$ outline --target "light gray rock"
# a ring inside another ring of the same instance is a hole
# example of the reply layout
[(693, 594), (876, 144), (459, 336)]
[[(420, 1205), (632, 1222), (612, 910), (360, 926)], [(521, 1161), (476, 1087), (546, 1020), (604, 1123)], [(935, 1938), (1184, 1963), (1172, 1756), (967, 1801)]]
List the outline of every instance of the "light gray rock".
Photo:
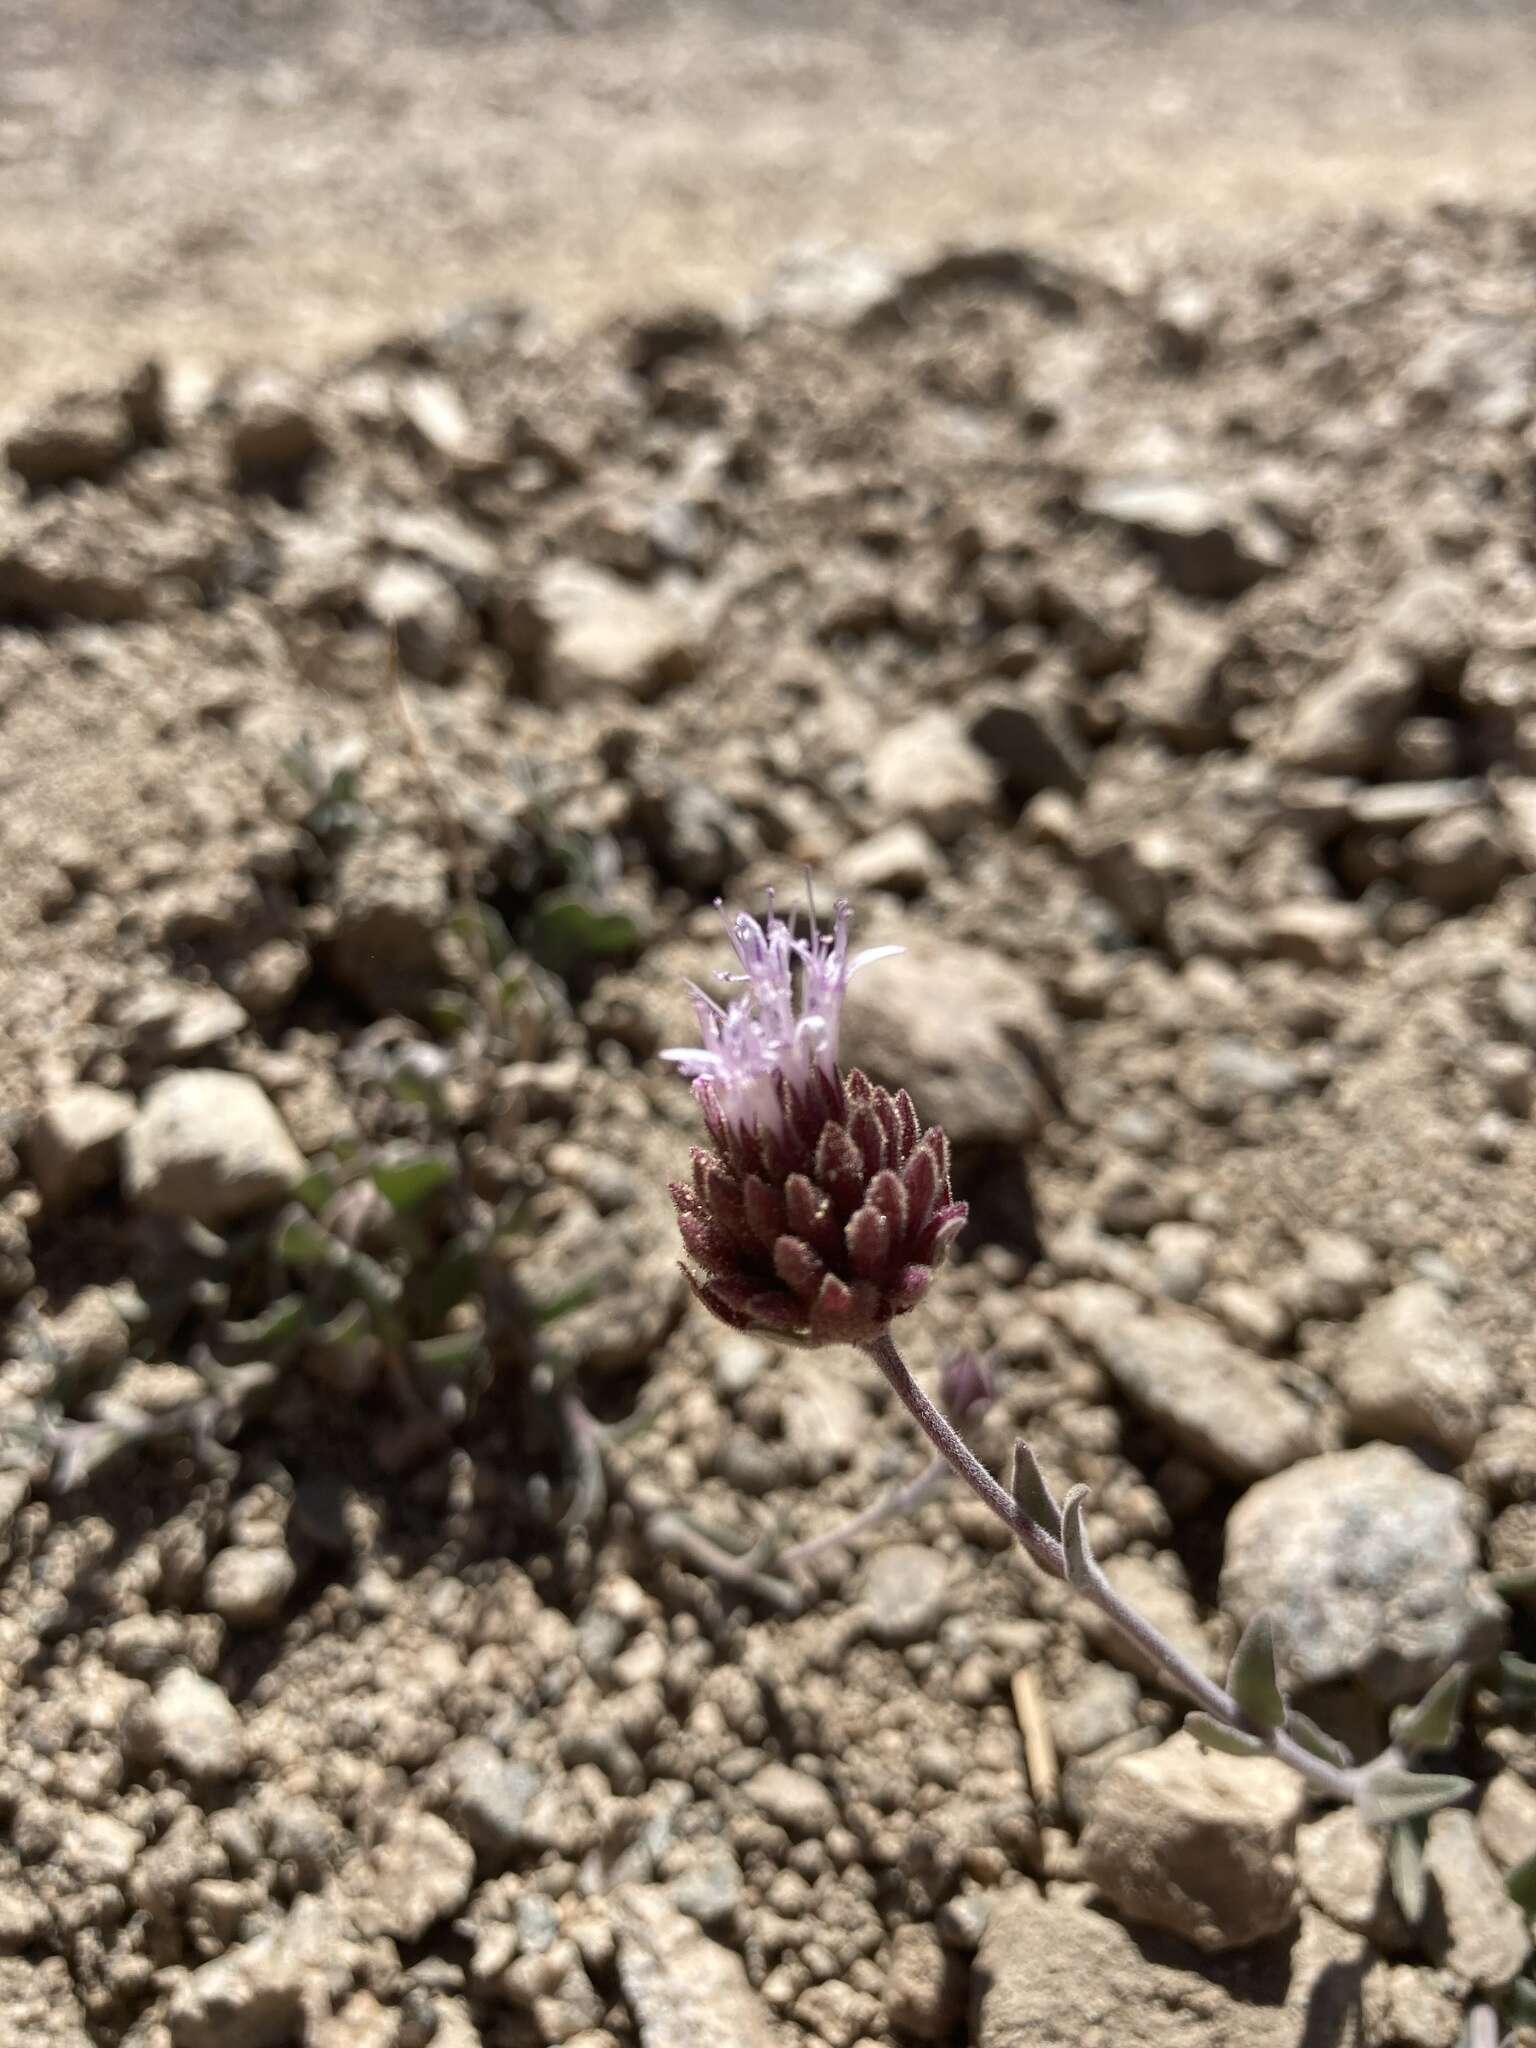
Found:
[(1458, 1461), (1469, 1456), (1489, 1418), (1498, 1390), (1497, 1378), (1483, 1346), (1462, 1325), (1455, 1311), (1435, 1287), (1424, 1281), (1410, 1281), (1372, 1305), (1350, 1337), (1338, 1374), (1338, 1386), (1353, 1427), (1362, 1435), (1433, 1446)]
[(899, 1927), (892, 1940), (887, 1966), (886, 2013), (892, 2025), (901, 2036), (927, 2042), (949, 2041), (965, 2010), (966, 1974), (959, 1957), (945, 1946), (933, 1926), (912, 1924)]
[(745, 1794), (767, 1818), (798, 1838), (820, 1838), (838, 1824), (838, 1810), (829, 1793), (818, 1780), (785, 1764), (771, 1763), (760, 1768), (744, 1785)]
[(1262, 933), (1267, 952), (1277, 957), (1294, 960), (1307, 967), (1343, 972), (1358, 963), (1370, 928), (1370, 920), (1360, 905), (1320, 898), (1300, 898), (1278, 905), (1263, 918)]
[(337, 1898), (357, 1932), (366, 1941), (382, 1935), (405, 1941), (419, 1941), (434, 1924), (458, 1913), (468, 1900), (474, 1881), (474, 1855), (469, 1843), (437, 1815), (406, 1808), (392, 1815), (382, 1841), (351, 1859), (338, 1876)]
[(701, 2044), (731, 2044), (731, 2048), (776, 2048), (777, 2037), (770, 2009), (750, 1985), (740, 1956), (704, 1936), (660, 1891), (646, 1887), (621, 1893), (615, 1901), (618, 1976), (639, 2032), (641, 2048), (701, 2048)]
[(304, 1172), (304, 1160), (278, 1113), (256, 1082), (246, 1075), (194, 1069), (168, 1074), (149, 1088), (138, 1115), (123, 1137), (125, 1190), (130, 1200), (142, 1209), (211, 1225), (229, 1221), (278, 1203)]
[(1297, 1940), (1231, 1956), (1205, 1956), (1173, 1936), (1133, 1929), (1067, 1900), (1045, 1900), (1026, 1884), (995, 1897), (972, 1972), (973, 2004), (969, 2040), (975, 2048), (1116, 2048), (1133, 2041), (1137, 2048), (1311, 2048), (1322, 2042), (1350, 2042), (1354, 2037), (1359, 1975), (1369, 1955), (1362, 1942), (1307, 1910)]
[(1499, 1869), (1506, 1871), (1536, 1854), (1536, 1790), (1508, 1768), (1493, 1778), (1485, 1788), (1477, 1813), (1478, 1835)]
[(1400, 656), (1371, 647), (1333, 675), (1311, 686), (1297, 702), (1280, 736), (1278, 751), (1284, 765), (1326, 774), (1364, 775), (1378, 768), (1400, 721), (1409, 713), (1419, 686), (1412, 666)]
[(1473, 1815), (1463, 1810), (1442, 1810), (1431, 1817), (1424, 1861), (1430, 1884), (1430, 1902), (1425, 1925), (1425, 1941), (1430, 1954), (1463, 1982), (1483, 1992), (1497, 1992), (1509, 1984), (1522, 1968), (1532, 1948), (1531, 1929), (1522, 1910), (1506, 1894), (1499, 1872), (1480, 1843)]
[(1209, 1953), (1250, 1944), (1293, 1925), (1297, 1915), (1294, 1851), (1296, 1829), (1305, 1807), (1305, 1786), (1290, 1768), (1268, 1758), (1238, 1759), (1205, 1750), (1182, 1731), (1154, 1749), (1123, 1758), (1104, 1775), (1081, 1847), (1086, 1875), (1128, 1918), (1161, 1927)]
[(887, 824), (905, 821), (919, 824), (939, 843), (948, 843), (986, 817), (996, 798), (996, 778), (990, 761), (968, 737), (958, 720), (949, 711), (935, 708), (888, 732), (876, 745), (867, 765), (869, 794), (878, 816)]
[(204, 1603), (231, 1627), (238, 1629), (258, 1629), (277, 1621), (297, 1579), (296, 1566), (288, 1551), (280, 1545), (232, 1546), (214, 1555), (204, 1575)]
[(459, 668), (475, 643), (477, 627), (465, 603), (447, 576), (427, 562), (400, 557), (382, 563), (369, 578), (363, 594), (364, 605), (371, 617), (394, 634), (403, 668), (428, 682), (442, 682)]
[(878, 1643), (898, 1648), (931, 1637), (950, 1608), (951, 1562), (938, 1551), (912, 1543), (894, 1543), (874, 1553), (860, 1574), (859, 1591), (869, 1633)]
[(1039, 982), (1024, 967), (982, 950), (935, 938), (926, 930), (892, 919), (861, 935), (864, 944), (899, 942), (908, 950), (854, 978), (844, 1008), (843, 1043), (849, 1064), (863, 1066), (878, 1082), (911, 1090), (921, 1121), (941, 1124), (956, 1148), (1015, 1148), (1037, 1134), (1050, 1113), (1049, 1082), (1060, 1030)]
[(1498, 1645), (1504, 1612), (1478, 1571), (1470, 1497), (1455, 1479), (1434, 1472), (1405, 1449), (1382, 1444), (1315, 1457), (1258, 1483), (1236, 1504), (1228, 1519), (1220, 1596), (1240, 1626), (1263, 1610), (1274, 1620), (1285, 1677), (1302, 1688), (1355, 1679), (1384, 1704), (1417, 1698), (1451, 1662), (1479, 1660)]
[[(1116, 1590), (1196, 1665), (1216, 1680), (1222, 1676), (1223, 1661), (1203, 1625), (1178, 1560), (1169, 1552), (1155, 1559), (1124, 1551), (1104, 1560), (1104, 1572)], [(1150, 1684), (1165, 1682), (1158, 1668), (1094, 1608), (1080, 1609), (1081, 1624), (1103, 1654)]]
[(347, 1986), (353, 1966), (344, 1926), (332, 1905), (318, 1897), (302, 1896), (278, 1925), (206, 1963), (174, 1983), (165, 2016), (174, 2048), (284, 2048), (298, 2036), (307, 2003), (312, 1999), (328, 2003)]
[(904, 897), (920, 897), (942, 872), (943, 860), (929, 834), (915, 823), (901, 822), (882, 829), (839, 856), (836, 867), (838, 882), (850, 893), (885, 889)]
[(117, 1171), (118, 1141), (133, 1122), (137, 1111), (130, 1097), (93, 1084), (79, 1084), (59, 1091), (46, 1100), (31, 1130), (27, 1151), (28, 1164), (45, 1204), (60, 1209), (107, 1184)]
[(1273, 1366), (1238, 1347), (1209, 1319), (1173, 1307), (1149, 1313), (1128, 1290), (1109, 1284), (1077, 1281), (1052, 1296), (1053, 1310), (1077, 1340), (1093, 1353), (1128, 1400), (1198, 1462), (1241, 1485), (1272, 1474), (1306, 1455), (1315, 1443), (1312, 1415), (1305, 1405), (1281, 1383)]
[(1365, 1935), (1379, 1949), (1391, 1952), (1410, 1947), (1411, 1936), (1392, 1894), (1387, 1865), (1387, 1833), (1367, 1825), (1353, 1808), (1339, 1808), (1303, 1825), (1297, 1833), (1296, 1860), (1301, 1887), (1315, 1905), (1343, 1928)]
[(535, 587), (535, 608), (550, 628), (544, 688), (561, 701), (571, 701), (597, 690), (617, 690), (648, 699), (693, 675), (699, 663), (705, 619), (698, 594), (682, 585), (637, 586), (583, 562), (561, 557), (540, 570)]
[(452, 1813), (455, 1824), (477, 1849), (493, 1860), (509, 1860), (525, 1843), (525, 1822), (530, 1808), (544, 1785), (540, 1773), (528, 1765), (505, 1757), (493, 1742), (478, 1736), (456, 1742), (445, 1758), (452, 1781)]
[(337, 981), (380, 1015), (397, 1009), (408, 1015), (419, 1015), (446, 975), (444, 944), (452, 917), (446, 857), (408, 832), (388, 832), (362, 837), (336, 860), (329, 893), (335, 921), (327, 962)]
[(1154, 475), (1107, 478), (1084, 494), (1082, 510), (1130, 532), (1156, 555), (1172, 587), (1191, 597), (1226, 599), (1240, 595), (1264, 576), (1284, 568), (1291, 558), (1292, 546), (1278, 527), (1257, 511), (1200, 482)]
[(146, 1764), (163, 1767), (198, 1784), (210, 1784), (236, 1779), (244, 1770), (246, 1758), (245, 1733), (237, 1710), (217, 1684), (182, 1666), (169, 1671), (148, 1697), (137, 1702), (128, 1715), (126, 1732), (130, 1749)]

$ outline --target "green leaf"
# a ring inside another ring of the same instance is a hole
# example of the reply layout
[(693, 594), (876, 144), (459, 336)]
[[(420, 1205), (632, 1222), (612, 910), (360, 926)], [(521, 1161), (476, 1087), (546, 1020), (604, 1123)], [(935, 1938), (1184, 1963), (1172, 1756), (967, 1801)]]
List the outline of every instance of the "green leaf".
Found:
[(1061, 1513), (1030, 1445), (1023, 1439), (1015, 1439), (1011, 1490), (1015, 1504), (1028, 1519), (1059, 1543), (1062, 1535)]
[(1505, 1889), (1512, 1900), (1532, 1919), (1536, 1921), (1536, 1851), (1533, 1852), (1508, 1872), (1505, 1878)]
[(465, 1233), (449, 1241), (428, 1274), (419, 1299), (421, 1317), (430, 1327), (438, 1327), (445, 1321), (450, 1311), (475, 1293), (480, 1286), (483, 1245), (478, 1233)]
[(335, 1195), (339, 1185), (333, 1163), (328, 1161), (315, 1161), (294, 1190), (297, 1200), (313, 1215), (318, 1215)]
[(1536, 2026), (1536, 1983), (1528, 1978), (1519, 1978), (1510, 1987), (1505, 1997), (1506, 2016), (1518, 2026)]
[(275, 1227), (273, 1245), (278, 1258), (288, 1265), (303, 1268), (334, 1261), (337, 1242), (301, 1208), (295, 1205), (284, 1210), (279, 1216)]
[(1186, 1715), (1184, 1727), (1203, 1747), (1236, 1757), (1251, 1758), (1265, 1753), (1265, 1745), (1258, 1736), (1231, 1727), (1199, 1710)]
[(1413, 1772), (1384, 1766), (1367, 1774), (1362, 1783), (1359, 1799), (1363, 1817), (1378, 1826), (1414, 1819), (1455, 1803), (1472, 1791), (1471, 1781), (1454, 1775)]
[(1427, 1903), (1427, 1882), (1423, 1858), (1423, 1823), (1404, 1819), (1392, 1826), (1388, 1846), (1388, 1870), (1393, 1895), (1408, 1925), (1415, 1928), (1422, 1921)]
[(595, 1299), (598, 1290), (595, 1282), (586, 1279), (534, 1305), (535, 1320), (541, 1326), (546, 1326), (585, 1307)]
[(371, 1177), (379, 1191), (398, 1214), (410, 1213), (422, 1207), (436, 1193), (456, 1177), (456, 1164), (452, 1154), (442, 1152), (403, 1154), (374, 1165)]
[(473, 1000), (466, 991), (459, 989), (436, 990), (429, 999), (428, 1012), (432, 1026), (443, 1038), (452, 1037), (466, 1029), (474, 1014)]
[(1068, 1582), (1075, 1586), (1084, 1587), (1092, 1583), (1093, 1563), (1084, 1520), (1085, 1506), (1090, 1490), (1080, 1483), (1069, 1490), (1062, 1504), (1062, 1538)]
[(485, 1353), (485, 1331), (477, 1326), (468, 1330), (453, 1332), (414, 1343), (409, 1347), (409, 1358), (413, 1364), (427, 1371), (450, 1375), (462, 1375), (479, 1363)]
[(1329, 1735), (1307, 1716), (1293, 1708), (1288, 1713), (1285, 1725), (1287, 1733), (1303, 1748), (1316, 1757), (1341, 1769), (1351, 1769), (1354, 1760), (1346, 1745)]
[(297, 1294), (288, 1294), (274, 1301), (254, 1319), (223, 1323), (219, 1333), (220, 1343), (234, 1347), (255, 1350), (277, 1349), (291, 1342), (303, 1333), (306, 1317), (304, 1298)]
[(1455, 1742), (1460, 1732), (1461, 1714), (1468, 1673), (1465, 1667), (1455, 1665), (1437, 1681), (1416, 1707), (1398, 1710), (1392, 1717), (1391, 1730), (1396, 1745), (1406, 1753), (1445, 1749)]
[(350, 1346), (371, 1333), (371, 1319), (367, 1305), (359, 1299), (347, 1302), (338, 1313), (314, 1329), (310, 1339), (315, 1345), (327, 1348), (340, 1348)]
[(528, 930), (529, 949), (538, 964), (563, 977), (586, 963), (629, 956), (639, 949), (642, 934), (635, 920), (627, 912), (589, 900), (576, 892), (549, 893), (535, 904)]
[(502, 915), (490, 904), (478, 902), (472, 910), (462, 906), (451, 919), (451, 929), (477, 958), (483, 953), (493, 968), (499, 968), (513, 952), (512, 936)]
[(1536, 1708), (1536, 1665), (1512, 1652), (1504, 1652), (1499, 1659), (1501, 1699), (1507, 1710), (1514, 1713), (1524, 1713)]
[(1286, 1708), (1277, 1677), (1272, 1623), (1265, 1613), (1254, 1616), (1242, 1634), (1229, 1671), (1228, 1688), (1247, 1718), (1258, 1727), (1268, 1730), (1280, 1728), (1285, 1720)]

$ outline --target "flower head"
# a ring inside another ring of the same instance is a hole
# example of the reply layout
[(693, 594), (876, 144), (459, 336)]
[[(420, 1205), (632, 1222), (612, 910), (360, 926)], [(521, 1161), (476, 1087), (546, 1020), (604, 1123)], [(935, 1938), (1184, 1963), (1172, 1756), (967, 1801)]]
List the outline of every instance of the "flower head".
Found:
[(819, 928), (812, 904), (806, 938), (775, 914), (771, 902), (762, 922), (743, 912), (725, 920), (736, 966), (722, 978), (743, 991), (723, 1004), (694, 988), (702, 1044), (663, 1053), (692, 1078), (713, 1146), (694, 1148), (692, 1185), (672, 1188), (684, 1242), (699, 1271), (684, 1268), (701, 1302), (731, 1325), (801, 1342), (867, 1342), (920, 1299), (967, 1212), (950, 1194), (947, 1141), (937, 1128), (922, 1133), (909, 1095), (879, 1089), (857, 1070), (844, 1074), (839, 1063), (839, 1030), (844, 994), (853, 974), (901, 949), (879, 946), (848, 957), (849, 907), (837, 903), (830, 931)]

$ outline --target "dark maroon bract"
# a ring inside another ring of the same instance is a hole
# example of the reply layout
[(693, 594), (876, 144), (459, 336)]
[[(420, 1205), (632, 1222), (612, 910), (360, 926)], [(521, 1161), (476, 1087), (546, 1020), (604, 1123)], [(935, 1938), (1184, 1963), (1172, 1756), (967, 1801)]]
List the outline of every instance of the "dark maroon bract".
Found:
[(727, 925), (747, 992), (724, 1007), (695, 990), (704, 1045), (665, 1054), (691, 1074), (712, 1144), (694, 1149), (692, 1185), (671, 1188), (692, 1268), (684, 1269), (701, 1303), (732, 1326), (803, 1344), (868, 1343), (920, 1300), (968, 1213), (950, 1189), (948, 1143), (939, 1128), (921, 1129), (910, 1095), (878, 1087), (857, 1069), (844, 1074), (837, 1063), (837, 1035), (844, 990), (854, 972), (897, 949), (880, 947), (847, 960), (848, 906), (839, 903), (831, 932), (798, 939), (770, 909), (764, 924), (742, 913)]

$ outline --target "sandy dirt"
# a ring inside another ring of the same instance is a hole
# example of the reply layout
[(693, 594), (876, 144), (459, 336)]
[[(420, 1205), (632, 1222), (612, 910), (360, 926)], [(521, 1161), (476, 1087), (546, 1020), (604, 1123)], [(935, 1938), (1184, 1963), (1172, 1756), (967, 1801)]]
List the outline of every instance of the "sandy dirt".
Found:
[(728, 306), (761, 287), (785, 251), (807, 241), (860, 242), (909, 254), (947, 236), (994, 232), (1076, 252), (1193, 227), (1227, 230), (1347, 204), (1400, 206), (1446, 191), (1519, 198), (1536, 176), (1536, 25), (1520, 6), (1232, 9), (1125, 5), (885, 7), (753, 9), (599, 5), (369, 6), (362, 0), (242, 9), (7, 2), (0, 94), (0, 412), (155, 351), (200, 364), (250, 358), (302, 364), (487, 298), (531, 301), (577, 323), (683, 296)]

